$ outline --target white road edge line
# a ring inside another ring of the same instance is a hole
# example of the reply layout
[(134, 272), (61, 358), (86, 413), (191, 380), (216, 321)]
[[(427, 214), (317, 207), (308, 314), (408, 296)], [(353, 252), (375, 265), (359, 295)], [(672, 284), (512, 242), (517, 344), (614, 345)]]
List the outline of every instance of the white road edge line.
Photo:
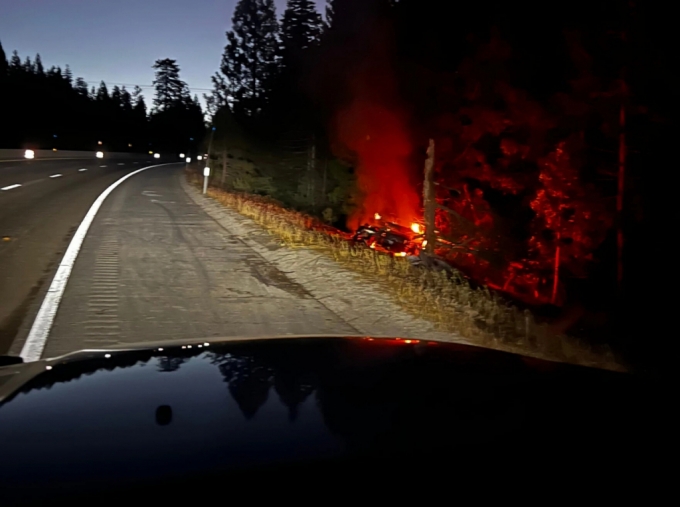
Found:
[(160, 164), (141, 168), (124, 176), (113, 183), (96, 199), (80, 224), (67, 249), (42, 303), (20, 354), (25, 362), (39, 360), (44, 349), (62, 297), (77, 257), (86, 235), (96, 215), (104, 201), (113, 190), (130, 177), (149, 169), (173, 164)]
[(83, 168), (79, 169), (79, 172), (82, 172), (87, 171), (87, 168)]
[(19, 184), (15, 184), (0, 188), (0, 190), (5, 191), (10, 190), (21, 187), (23, 185)]
[(55, 178), (62, 177), (62, 174), (53, 174), (55, 175), (51, 175), (50, 178)]

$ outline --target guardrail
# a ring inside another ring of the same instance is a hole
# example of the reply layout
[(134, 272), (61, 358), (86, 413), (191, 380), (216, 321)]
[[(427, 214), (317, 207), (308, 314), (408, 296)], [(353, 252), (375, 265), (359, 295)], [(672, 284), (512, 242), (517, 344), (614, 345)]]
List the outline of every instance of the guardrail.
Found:
[[(33, 150), (34, 154), (34, 160), (41, 160), (76, 159), (92, 159), (96, 158), (96, 151), (76, 151), (60, 150), (56, 151), (50, 150)], [(26, 150), (22, 149), (0, 149), (0, 162), (26, 160), (25, 156)], [(138, 158), (144, 156), (143, 154), (129, 153), (104, 152), (105, 158)]]

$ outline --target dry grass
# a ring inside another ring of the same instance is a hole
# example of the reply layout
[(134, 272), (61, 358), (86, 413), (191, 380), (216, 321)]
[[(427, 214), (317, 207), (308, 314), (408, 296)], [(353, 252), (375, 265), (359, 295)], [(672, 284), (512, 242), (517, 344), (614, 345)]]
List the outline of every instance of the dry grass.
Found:
[[(519, 309), (485, 288), (472, 288), (464, 277), (454, 270), (453, 274), (414, 266), (405, 258), (392, 256), (361, 246), (353, 246), (340, 235), (324, 228), (316, 218), (286, 209), (271, 199), (210, 188), (207, 194), (213, 199), (251, 219), (290, 246), (311, 248), (331, 257), (340, 264), (370, 279), (389, 287), (389, 292), (405, 310), (413, 316), (435, 322), (440, 330), (458, 334), (483, 346), (559, 361), (619, 370), (626, 370), (607, 345), (595, 346), (569, 336), (552, 334), (548, 326), (536, 322), (530, 311)], [(188, 176), (195, 185), (200, 185), (200, 179), (192, 174)]]

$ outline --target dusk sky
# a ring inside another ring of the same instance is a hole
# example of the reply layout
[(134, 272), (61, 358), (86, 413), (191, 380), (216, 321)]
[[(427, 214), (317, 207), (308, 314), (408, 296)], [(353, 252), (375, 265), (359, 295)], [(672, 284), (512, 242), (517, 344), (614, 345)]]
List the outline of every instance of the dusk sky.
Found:
[[(181, 76), (199, 97), (211, 86), (210, 76), (218, 69), (223, 49), (226, 43), (225, 32), (230, 29), (235, 0), (2, 0), (0, 20), (0, 39), (9, 59), (12, 51), (17, 49), (23, 61), (27, 55), (32, 59), (39, 52), (45, 67), (69, 64), (75, 77), (83, 77), (91, 86), (104, 79), (111, 90), (113, 83), (151, 85), (153, 78), (152, 64), (158, 58), (172, 58), (177, 60), (181, 68)], [(286, 0), (275, 0), (279, 19), (285, 7)], [(320, 12), (324, 12), (325, 0), (316, 0)]]

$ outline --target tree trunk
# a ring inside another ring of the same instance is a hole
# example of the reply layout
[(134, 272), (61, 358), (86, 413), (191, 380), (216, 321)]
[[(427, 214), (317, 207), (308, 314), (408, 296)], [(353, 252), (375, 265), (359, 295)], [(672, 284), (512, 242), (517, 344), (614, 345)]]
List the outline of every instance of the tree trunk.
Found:
[(434, 177), (435, 145), (434, 140), (430, 138), (427, 153), (427, 157), (425, 163), (424, 178), (423, 195), (424, 201), (425, 239), (427, 242), (425, 249), (426, 253), (430, 254), (434, 254), (436, 241), (435, 228), (435, 217), (436, 205)]
[(560, 241), (561, 235), (558, 230), (556, 238), (556, 245), (554, 265), (553, 286), (552, 290), (551, 303), (555, 304), (557, 300), (557, 296), (559, 283), (559, 274), (561, 251), (561, 246)]
[(620, 291), (623, 285), (623, 262), (624, 232), (623, 230), (624, 220), (623, 214), (624, 210), (625, 169), (626, 165), (626, 145), (625, 132), (626, 118), (625, 105), (622, 103), (620, 107), (619, 120), (620, 125), (618, 159), (618, 172), (617, 193), (616, 206), (617, 218), (616, 220), (617, 226), (617, 286)]

